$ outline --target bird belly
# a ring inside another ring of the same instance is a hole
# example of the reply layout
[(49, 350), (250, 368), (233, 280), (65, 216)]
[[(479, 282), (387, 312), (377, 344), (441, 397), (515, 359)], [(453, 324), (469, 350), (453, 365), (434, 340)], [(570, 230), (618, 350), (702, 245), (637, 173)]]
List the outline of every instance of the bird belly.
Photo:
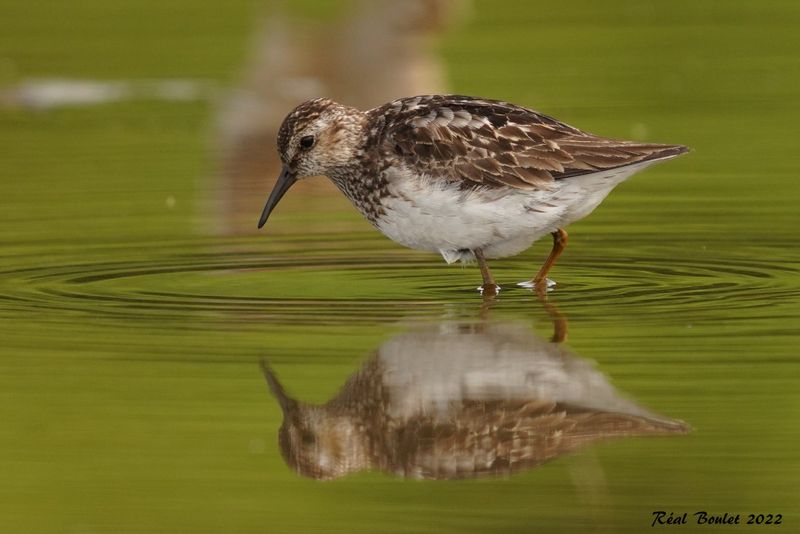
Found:
[(554, 224), (561, 219), (561, 207), (548, 201), (556, 191), (525, 191), (508, 188), (483, 188), (463, 190), (453, 183), (411, 178), (396, 181), (390, 185), (389, 195), (382, 199), (384, 213), (374, 223), (387, 237), (409, 248), (440, 253), (448, 263), (473, 259), (472, 249), (482, 249), (487, 257), (503, 257), (516, 254), (528, 248), (536, 239), (550, 232)]
[(557, 182), (559, 186), (558, 191), (554, 197), (553, 201), (561, 204), (564, 208), (561, 220), (558, 227), (564, 227), (589, 215), (606, 197), (615, 187), (635, 173), (659, 161), (653, 160), (645, 162), (594, 173), (562, 179)]
[(409, 248), (440, 253), (448, 263), (475, 259), (472, 250), (481, 249), (487, 258), (500, 258), (515, 255), (527, 249), (537, 240), (590, 214), (617, 185), (635, 173), (660, 160), (655, 160), (556, 181), (550, 187), (534, 190), (525, 190), (506, 187), (493, 187), (461, 188), (459, 183), (437, 180), (397, 170), (389, 180), (388, 193), (381, 201), (384, 213), (375, 220), (376, 227), (389, 238)]

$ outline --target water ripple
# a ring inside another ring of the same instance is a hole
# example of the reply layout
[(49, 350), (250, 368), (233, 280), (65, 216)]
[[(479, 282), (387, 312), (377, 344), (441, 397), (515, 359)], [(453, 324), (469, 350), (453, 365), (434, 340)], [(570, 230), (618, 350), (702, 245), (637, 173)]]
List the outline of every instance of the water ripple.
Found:
[[(480, 301), (474, 289), (477, 273), (446, 267), (419, 255), (390, 255), (390, 259), (375, 258), (362, 251), (339, 250), (313, 256), (286, 251), (267, 255), (244, 252), (212, 254), (205, 249), (202, 253), (187, 253), (132, 261), (75, 263), (64, 265), (26, 266), (0, 272), (0, 298), (7, 313), (57, 311), (157, 319), (205, 314), (226, 318), (317, 323), (321, 320), (331, 323), (359, 320), (371, 322), (441, 314), (444, 306), (455, 301)], [(558, 275), (562, 282), (550, 298), (571, 306), (571, 312), (602, 309), (607, 316), (636, 306), (636, 314), (680, 317), (684, 312), (727, 311), (766, 308), (776, 313), (781, 304), (796, 302), (800, 293), (796, 263), (786, 260), (761, 261), (740, 259), (663, 258), (640, 256), (621, 261), (598, 257), (582, 257), (579, 264), (566, 261), (559, 266)], [(511, 308), (530, 305), (532, 293), (507, 284), (498, 301)], [(511, 278), (507, 268), (495, 271), (502, 280)]]

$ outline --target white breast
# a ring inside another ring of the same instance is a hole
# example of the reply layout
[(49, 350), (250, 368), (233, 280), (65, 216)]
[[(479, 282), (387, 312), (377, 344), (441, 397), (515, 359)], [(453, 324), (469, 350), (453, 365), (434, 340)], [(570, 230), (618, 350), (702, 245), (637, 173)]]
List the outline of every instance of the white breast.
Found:
[(503, 190), (491, 189), (461, 190), (456, 183), (435, 180), (406, 174), (390, 181), (389, 191), (391, 195), (383, 200), (385, 215), (378, 220), (377, 226), (387, 236), (397, 242), (411, 248), (441, 253), (449, 263), (460, 259), (462, 255), (459, 251), (484, 248), (493, 243), (501, 243), (523, 235), (527, 236), (529, 246), (537, 237), (537, 227), (546, 225), (548, 219), (558, 219), (558, 209), (554, 207), (546, 208), (532, 221), (530, 209), (551, 196), (552, 192), (522, 192), (508, 188)]
[(398, 169), (389, 175), (389, 196), (381, 199), (386, 213), (377, 220), (376, 226), (391, 239), (410, 248), (441, 253), (448, 263), (472, 258), (471, 250), (480, 248), (488, 258), (510, 256), (527, 249), (536, 240), (589, 214), (617, 184), (650, 163), (646, 163), (557, 181), (548, 189), (528, 191), (511, 188), (482, 188), (462, 190), (457, 183), (431, 179)]

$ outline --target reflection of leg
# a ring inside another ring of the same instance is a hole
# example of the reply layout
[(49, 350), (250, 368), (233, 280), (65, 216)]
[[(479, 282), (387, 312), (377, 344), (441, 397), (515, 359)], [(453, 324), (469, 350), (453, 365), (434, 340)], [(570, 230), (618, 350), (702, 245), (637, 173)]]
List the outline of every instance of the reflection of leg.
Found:
[(546, 296), (542, 300), (545, 309), (553, 322), (553, 334), (551, 341), (555, 343), (560, 343), (566, 340), (568, 332), (568, 323), (566, 318), (559, 310), (555, 304), (546, 301)]
[(560, 228), (551, 234), (553, 237), (553, 247), (548, 257), (532, 281), (533, 286), (537, 288), (542, 287), (546, 289), (547, 275), (550, 270), (567, 245), (568, 239), (568, 235), (566, 231)]
[(484, 295), (483, 301), (482, 301), (478, 317), (480, 321), (479, 325), (481, 329), (483, 328), (488, 321), (490, 317), (491, 308), (495, 304), (496, 300), (493, 296)]
[(494, 280), (492, 276), (485, 258), (481, 249), (476, 249), (472, 251), (479, 265), (479, 266), (483, 280), (483, 284), (480, 288), (485, 296), (495, 296), (500, 288), (499, 287)]

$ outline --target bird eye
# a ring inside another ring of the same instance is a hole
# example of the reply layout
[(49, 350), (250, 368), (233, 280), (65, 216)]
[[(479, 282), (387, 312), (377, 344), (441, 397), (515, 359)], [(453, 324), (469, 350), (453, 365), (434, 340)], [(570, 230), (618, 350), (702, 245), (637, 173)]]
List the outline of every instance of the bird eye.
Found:
[(308, 149), (312, 148), (315, 142), (315, 139), (313, 135), (309, 135), (301, 138), (299, 143), (301, 148), (304, 149)]

